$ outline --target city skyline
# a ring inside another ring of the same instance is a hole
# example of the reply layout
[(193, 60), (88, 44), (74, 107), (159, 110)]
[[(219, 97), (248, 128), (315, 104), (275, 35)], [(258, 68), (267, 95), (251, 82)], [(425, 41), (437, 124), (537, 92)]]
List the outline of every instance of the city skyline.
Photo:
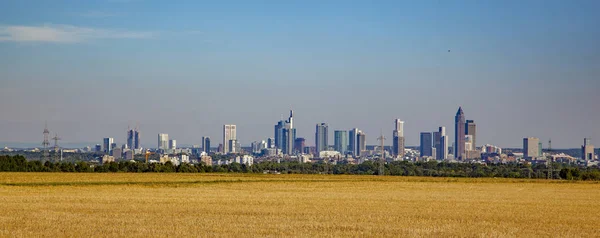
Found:
[(451, 116), (460, 105), (477, 124), (477, 147), (488, 143), (503, 147), (520, 147), (522, 138), (535, 136), (545, 143), (552, 138), (554, 148), (580, 148), (581, 138), (600, 138), (599, 111), (600, 66), (600, 29), (596, 26), (600, 19), (598, 1), (429, 1), (405, 2), (289, 1), (278, 3), (216, 2), (181, 1), (177, 5), (156, 1), (98, 1), (93, 4), (69, 1), (7, 1), (0, 3), (0, 139), (0, 145), (23, 143), (40, 144), (40, 133), (46, 120), (50, 130), (61, 137), (61, 144), (82, 142), (96, 145), (104, 137), (113, 137), (117, 143), (124, 144), (127, 125), (139, 125), (142, 147), (153, 147), (158, 133), (168, 133), (182, 145), (201, 144), (201, 136), (210, 136), (214, 145), (221, 140), (221, 126), (227, 122), (238, 126), (238, 141), (245, 145), (260, 139), (272, 137), (273, 124), (282, 113), (293, 107), (297, 136), (313, 144), (315, 123), (326, 122), (331, 131), (359, 128), (367, 135), (367, 144), (377, 144), (376, 137), (382, 130), (387, 138), (393, 138), (391, 120), (399, 118), (405, 121), (405, 146), (419, 145), (419, 132), (445, 125), (448, 138), (455, 138)]

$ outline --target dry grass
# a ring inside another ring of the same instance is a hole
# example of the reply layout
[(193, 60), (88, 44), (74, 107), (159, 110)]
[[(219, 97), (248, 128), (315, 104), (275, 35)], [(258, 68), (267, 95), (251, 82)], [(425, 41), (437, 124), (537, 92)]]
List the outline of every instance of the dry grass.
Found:
[(0, 236), (69, 236), (74, 237), (101, 236), (272, 236), (428, 236), (507, 237), (521, 236), (600, 237), (600, 183), (549, 183), (542, 181), (499, 179), (474, 179), (350, 176), (285, 175), (144, 174), (6, 173), (0, 173)]

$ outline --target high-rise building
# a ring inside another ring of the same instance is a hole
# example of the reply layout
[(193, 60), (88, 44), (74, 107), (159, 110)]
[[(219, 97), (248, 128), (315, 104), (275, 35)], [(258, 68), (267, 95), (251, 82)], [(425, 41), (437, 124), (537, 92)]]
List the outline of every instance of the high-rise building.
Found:
[(168, 145), (169, 139), (169, 138), (168, 134), (163, 133), (159, 133), (158, 136), (158, 149), (164, 151), (166, 151), (169, 147), (169, 143)]
[(588, 161), (594, 160), (595, 159), (594, 150), (594, 146), (593, 146), (590, 138), (584, 138), (584, 143), (582, 147), (582, 156), (583, 160)]
[(455, 117), (455, 146), (453, 150), (454, 150), (454, 157), (458, 159), (465, 159), (465, 122), (466, 124), (465, 118), (464, 111), (463, 113), (462, 107), (459, 107)]
[(203, 140), (203, 148), (204, 152), (208, 153), (210, 152), (211, 142), (209, 137), (204, 137)]
[(112, 151), (112, 145), (114, 142), (114, 138), (104, 138), (103, 141), (103, 152), (106, 154), (110, 155)]
[(295, 151), (298, 153), (303, 153), (305, 146), (305, 139), (303, 138), (298, 138), (295, 140), (294, 147)]
[(471, 144), (472, 148), (471, 150), (476, 150), (477, 146), (476, 141), (476, 125), (474, 121), (475, 120), (466, 120), (465, 129), (465, 135), (470, 135), (472, 138)]
[(326, 151), (328, 147), (328, 125), (325, 123), (319, 123), (321, 124), (316, 124), (315, 141), (315, 145), (316, 149), (315, 153), (318, 157), (321, 151)]
[(229, 147), (232, 145), (235, 145), (235, 143), (231, 143), (230, 141), (235, 141), (237, 137), (236, 136), (236, 125), (224, 125), (223, 128), (223, 153), (226, 154), (231, 153), (234, 148)]
[(428, 156), (433, 156), (432, 149), (432, 133), (430, 132), (421, 132), (420, 135), (420, 155), (421, 157)]
[(126, 148), (133, 149), (134, 149), (135, 144), (134, 139), (135, 141), (135, 133), (133, 129), (129, 129), (127, 132)]
[(170, 140), (169, 141), (169, 149), (172, 150), (176, 150), (177, 147), (176, 140), (172, 139)]
[[(439, 127), (439, 129), (437, 133), (434, 137), (434, 141), (436, 141), (436, 147), (435, 145), (436, 151), (436, 159), (439, 160), (446, 160), (448, 156), (448, 140), (446, 134), (445, 127)], [(439, 139), (435, 137), (439, 135)]]
[(334, 149), (342, 154), (344, 154), (347, 152), (348, 148), (348, 133), (347, 131), (337, 130), (335, 131), (334, 132)]
[(395, 129), (393, 132), (393, 155), (397, 158), (399, 158), (404, 157), (405, 153), (405, 143), (403, 131), (404, 127), (404, 122), (399, 119), (395, 119)]
[(293, 154), (295, 150), (294, 149), (294, 144), (296, 137), (296, 130), (293, 126), (293, 110), (290, 110), (290, 114), (288, 120), (284, 121), (282, 120), (277, 123), (274, 128), (274, 136), (275, 146), (277, 149), (281, 149), (284, 154), (289, 155)]
[(134, 133), (134, 147), (130, 149), (139, 149), (137, 150), (141, 149), (141, 141), (140, 137), (141, 138), (139, 130), (138, 131), (137, 127)]
[(358, 146), (357, 140), (358, 132), (359, 132), (358, 128), (355, 128), (349, 131), (349, 149), (348, 149), (352, 154), (354, 156), (358, 156), (359, 153), (357, 152), (359, 151)]
[(268, 138), (267, 141), (267, 148), (275, 148), (275, 139), (273, 138)]
[(135, 129), (129, 129), (127, 132), (127, 143), (126, 141), (127, 148), (132, 149), (139, 149), (141, 148), (140, 141), (140, 134), (137, 128)]
[(358, 131), (356, 134), (356, 141), (357, 147), (356, 156), (361, 157), (363, 154), (366, 150), (366, 134), (359, 130)]
[(98, 152), (102, 152), (102, 145), (100, 144), (96, 144), (95, 147), (95, 152), (100, 153)]
[(533, 137), (523, 138), (523, 155), (525, 159), (530, 160), (534, 160), (541, 156), (540, 149), (540, 143), (538, 138)]

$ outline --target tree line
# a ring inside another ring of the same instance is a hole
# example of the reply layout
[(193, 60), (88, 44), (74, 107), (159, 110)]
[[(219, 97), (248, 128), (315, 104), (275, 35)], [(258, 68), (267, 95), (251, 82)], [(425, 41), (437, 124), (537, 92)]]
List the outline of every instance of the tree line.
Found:
[[(204, 164), (191, 164), (183, 163), (176, 166), (170, 162), (164, 163), (151, 163), (123, 161), (101, 164), (94, 164), (83, 161), (75, 162), (54, 162), (29, 161), (21, 155), (14, 156), (0, 156), (0, 172), (120, 172), (143, 173), (147, 172), (168, 173), (174, 172), (185, 173), (209, 173), (213, 172), (226, 173), (263, 173), (267, 171), (285, 174), (343, 174), (366, 175), (378, 175), (379, 166), (377, 162), (369, 161), (359, 164), (338, 163), (334, 164), (323, 163), (275, 162), (268, 161), (256, 163), (250, 167), (244, 164), (234, 163), (227, 165), (218, 165), (208, 166)], [(461, 163), (452, 163), (432, 161), (428, 162), (416, 162), (396, 161), (384, 165), (385, 175), (398, 176), (458, 177), (467, 177), (476, 178), (487, 177), (546, 179), (550, 177), (554, 179), (600, 181), (600, 167), (579, 167), (567, 164), (553, 163), (550, 168), (542, 164), (535, 165), (517, 164), (495, 164)]]

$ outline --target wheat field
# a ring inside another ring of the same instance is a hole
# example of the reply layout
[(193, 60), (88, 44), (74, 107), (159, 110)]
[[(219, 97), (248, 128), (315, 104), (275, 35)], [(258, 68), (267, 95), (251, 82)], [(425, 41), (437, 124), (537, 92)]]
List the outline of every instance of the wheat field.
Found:
[(426, 237), (437, 236), (486, 237), (600, 237), (600, 183), (549, 182), (538, 180), (488, 179), (307, 175), (179, 174), (137, 174), (123, 173), (103, 174), (83, 173), (0, 173), (0, 237), (169, 237), (173, 236), (268, 237), (292, 236), (297, 237), (329, 236), (334, 237), (372, 237), (376, 236), (395, 237)]

